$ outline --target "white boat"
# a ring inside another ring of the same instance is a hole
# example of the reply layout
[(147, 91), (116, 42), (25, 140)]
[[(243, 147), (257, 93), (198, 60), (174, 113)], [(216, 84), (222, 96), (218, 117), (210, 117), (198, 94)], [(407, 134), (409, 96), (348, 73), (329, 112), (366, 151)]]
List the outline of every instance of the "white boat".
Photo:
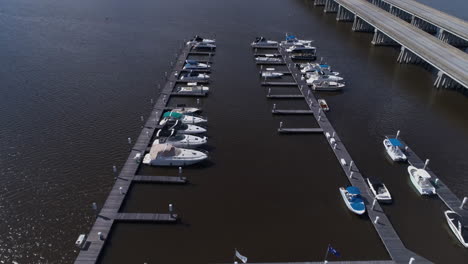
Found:
[(261, 73), (261, 77), (266, 78), (279, 78), (283, 76), (284, 74), (280, 72), (268, 71), (264, 71), (262, 72)]
[(407, 168), (412, 183), (421, 195), (432, 195), (436, 194), (436, 190), (434, 186), (432, 185), (430, 181), (431, 177), (429, 173), (425, 170), (423, 169), (419, 169), (411, 165)]
[(323, 75), (316, 73), (312, 73), (308, 72), (310, 73), (306, 73), (306, 78), (307, 78), (306, 82), (309, 84), (311, 84), (315, 81), (339, 81), (343, 80), (343, 78), (338, 76), (330, 75)]
[(318, 72), (319, 74), (328, 75), (333, 75), (338, 76), (340, 72), (336, 72), (332, 71), (330, 66), (326, 64), (314, 63), (307, 63), (305, 64), (300, 64), (299, 66), (301, 69), (301, 73), (305, 74), (311, 72)]
[(357, 187), (351, 186), (350, 186), (345, 189), (344, 187), (340, 187), (339, 190), (344, 201), (349, 210), (355, 213), (356, 214), (361, 215), (365, 213), (366, 209), (364, 202), (361, 197), (360, 195), (360, 191)]
[(316, 48), (309, 45), (300, 44), (296, 44), (289, 47), (285, 50), (290, 53), (305, 53), (303, 52), (313, 53), (315, 56)]
[(207, 137), (200, 137), (192, 135), (185, 134), (181, 134), (177, 133), (174, 129), (170, 130), (164, 130), (162, 129), (157, 132), (156, 138), (152, 144), (163, 144), (165, 143), (170, 144), (176, 147), (194, 148), (198, 147), (207, 143)]
[(163, 114), (163, 117), (160, 122), (160, 125), (164, 125), (168, 120), (174, 119), (179, 120), (183, 123), (188, 124), (196, 124), (203, 123), (207, 122), (207, 120), (201, 117), (196, 116), (192, 115), (186, 115), (175, 112), (170, 111)]
[(251, 44), (252, 47), (254, 48), (271, 47), (276, 47), (278, 46), (278, 42), (277, 41), (267, 40), (266, 38), (262, 37), (257, 37)]
[(366, 178), (366, 181), (369, 187), (375, 198), (376, 199), (380, 202), (386, 203), (390, 203), (392, 202), (392, 198), (389, 191), (385, 184), (378, 180), (374, 178)]
[(188, 42), (187, 43), (187, 44), (194, 43), (205, 43), (214, 44), (216, 41), (213, 39), (206, 39), (201, 37), (197, 35), (195, 35), (193, 39)]
[(387, 153), (392, 160), (395, 161), (406, 161), (407, 159), (406, 155), (403, 152), (400, 148), (402, 144), (398, 139), (394, 138), (385, 138), (383, 142), (385, 148)]
[(195, 85), (193, 86), (185, 86), (177, 87), (176, 89), (176, 93), (187, 95), (205, 95), (208, 93), (209, 89), (209, 87), (205, 86)]
[(176, 112), (178, 113), (187, 115), (188, 114), (194, 114), (198, 112), (201, 112), (201, 110), (200, 108), (192, 107), (186, 107), (186, 105), (184, 104), (178, 104), (176, 107), (171, 109), (172, 112)]
[(294, 35), (290, 35), (286, 34), (286, 36), (285, 41), (282, 41), (281, 45), (291, 45), (298, 44), (309, 45), (314, 41), (312, 40), (305, 40), (299, 39), (295, 36)]
[(204, 160), (208, 157), (205, 153), (200, 151), (189, 149), (177, 148), (169, 144), (154, 144), (151, 148), (149, 153), (144, 156), (143, 160), (143, 164), (155, 166), (182, 166), (191, 165), (200, 162)]
[(201, 63), (195, 60), (186, 60), (186, 64), (184, 65), (183, 69), (190, 70), (206, 70), (210, 68), (211, 67), (209, 64), (205, 63)]
[(323, 91), (338, 91), (342, 89), (345, 85), (343, 83), (339, 83), (334, 81), (315, 81), (310, 84), (314, 90)]
[(271, 57), (263, 56), (265, 57), (255, 57), (255, 60), (258, 62), (269, 62), (278, 63), (282, 62), (282, 59), (273, 57), (269, 56)]
[(181, 75), (180, 80), (187, 81), (204, 81), (209, 79), (211, 77), (207, 74), (203, 73), (192, 72), (188, 72), (190, 73), (183, 74)]
[(329, 111), (329, 107), (327, 103), (324, 99), (318, 99), (319, 106), (321, 107), (323, 111)]
[(216, 45), (212, 43), (200, 42), (198, 42), (193, 45), (192, 49), (197, 50), (212, 50), (216, 49)]
[(207, 131), (205, 128), (198, 126), (195, 125), (182, 123), (180, 120), (174, 119), (167, 119), (164, 124), (162, 129), (164, 129), (169, 130), (174, 129), (180, 134), (197, 134), (206, 133)]
[(468, 248), (468, 225), (467, 220), (462, 218), (459, 214), (453, 211), (448, 210), (444, 213), (448, 224), (450, 228), (454, 234), (460, 242), (465, 248)]

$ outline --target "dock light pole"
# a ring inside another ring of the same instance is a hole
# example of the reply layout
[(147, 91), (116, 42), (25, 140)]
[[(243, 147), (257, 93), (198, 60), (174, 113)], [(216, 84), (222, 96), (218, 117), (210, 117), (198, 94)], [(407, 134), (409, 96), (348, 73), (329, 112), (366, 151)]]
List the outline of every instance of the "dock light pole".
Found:
[(415, 258), (411, 257), (409, 261), (409, 264), (412, 264), (415, 260)]
[(462, 202), (460, 206), (460, 209), (464, 209), (464, 207), (467, 201), (468, 201), (468, 197), (464, 197)]
[(377, 202), (377, 199), (374, 198), (371, 209), (374, 210), (376, 202)]
[(378, 224), (379, 216), (376, 216), (374, 223), (374, 224)]
[(396, 134), (396, 138), (395, 136), (396, 140), (398, 138), (400, 134), (400, 130), (398, 130)]
[(428, 165), (430, 160), (428, 159), (426, 159), (423, 169), (427, 169), (426, 168)]

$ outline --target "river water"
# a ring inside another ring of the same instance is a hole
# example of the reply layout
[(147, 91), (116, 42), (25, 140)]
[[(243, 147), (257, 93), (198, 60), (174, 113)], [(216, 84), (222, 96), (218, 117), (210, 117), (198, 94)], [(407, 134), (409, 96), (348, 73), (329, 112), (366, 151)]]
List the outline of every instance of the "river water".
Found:
[[(346, 78), (347, 88), (340, 94), (322, 94), (332, 109), (328, 116), (362, 173), (383, 179), (395, 198), (395, 204), (383, 207), (407, 248), (437, 263), (467, 263), (468, 252), (460, 246), (448, 229), (443, 216), (444, 204), (437, 199), (422, 198), (411, 188), (404, 165), (392, 164), (386, 157), (381, 144), (383, 135), (401, 130), (403, 137), (421, 157), (431, 159), (431, 167), (459, 197), (468, 196), (467, 161), (468, 138), (467, 97), (457, 92), (432, 88), (433, 74), (415, 65), (400, 65), (395, 62), (399, 50), (389, 47), (372, 47), (370, 34), (352, 32), (350, 23), (336, 23), (334, 15), (327, 15), (307, 1), (266, 0), (229, 2), (212, 0), (200, 1), (108, 1), (0, 0), (0, 50), (1, 58), (0, 137), (2, 144), (0, 151), (0, 220), (0, 261), (7, 263), (71, 263), (78, 253), (73, 244), (79, 234), (88, 232), (94, 220), (91, 202), (103, 203), (113, 183), (112, 165), (121, 167), (128, 154), (127, 137), (137, 137), (141, 128), (140, 115), (146, 116), (151, 108), (150, 100), (157, 97), (157, 84), (161, 82), (182, 41), (196, 34), (217, 38), (218, 48), (214, 61), (212, 93), (200, 102), (209, 121), (209, 141), (210, 161), (183, 171), (192, 183), (186, 186), (134, 184), (122, 212), (166, 212), (170, 202), (183, 219), (180, 225), (117, 224), (101, 263), (226, 263), (232, 261), (234, 247), (254, 261), (321, 261), (329, 243), (339, 250), (344, 260), (389, 259), (385, 249), (369, 220), (351, 215), (343, 205), (337, 189), (348, 182), (322, 135), (279, 136), (275, 131), (280, 121), (291, 127), (317, 127), (313, 117), (272, 116), (270, 111), (274, 102), (281, 109), (307, 109), (304, 101), (267, 101), (265, 88), (261, 87), (249, 44), (258, 35), (280, 40), (286, 31), (314, 41), (320, 55)], [(446, 11), (466, 19), (466, 2), (453, 1), (444, 5)], [(141, 168), (140, 174), (177, 175), (174, 169)], [(193, 100), (177, 99), (169, 103), (197, 103)], [(428, 4), (439, 8), (437, 1), (423, 0)]]

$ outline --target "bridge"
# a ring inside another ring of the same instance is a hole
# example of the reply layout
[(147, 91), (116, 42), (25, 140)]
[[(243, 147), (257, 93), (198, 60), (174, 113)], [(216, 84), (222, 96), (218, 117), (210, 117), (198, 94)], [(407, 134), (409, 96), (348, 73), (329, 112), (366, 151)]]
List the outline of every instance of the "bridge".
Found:
[[(468, 54), (457, 48), (437, 38), (425, 31), (415, 26), (377, 6), (364, 0), (314, 0), (314, 5), (324, 5), (324, 13), (337, 13), (336, 21), (353, 22), (352, 30), (356, 32), (370, 32), (374, 34), (372, 41), (372, 45), (380, 45), (401, 46), (401, 50), (397, 60), (400, 63), (420, 64), (426, 66), (430, 66), (434, 68), (439, 72), (433, 86), (447, 88), (458, 88), (463, 87), (468, 90)], [(444, 28), (438, 32), (444, 31), (448, 34), (456, 34), (462, 36), (458, 33), (468, 30), (462, 26), (456, 25), (448, 20), (444, 24)], [(404, 0), (387, 0), (397, 2), (409, 2)], [(444, 20), (441, 16), (433, 21)], [(426, 13), (425, 16), (420, 16), (425, 18), (430, 15)], [(421, 10), (420, 14), (424, 14)]]

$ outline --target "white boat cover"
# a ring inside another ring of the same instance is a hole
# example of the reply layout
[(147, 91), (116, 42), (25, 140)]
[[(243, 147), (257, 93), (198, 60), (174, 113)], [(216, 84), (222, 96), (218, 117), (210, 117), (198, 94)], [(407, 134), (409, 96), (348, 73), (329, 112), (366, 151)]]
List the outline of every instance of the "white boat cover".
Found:
[(167, 157), (176, 156), (180, 151), (180, 150), (169, 144), (153, 144), (149, 152), (151, 160), (157, 159), (158, 155)]

